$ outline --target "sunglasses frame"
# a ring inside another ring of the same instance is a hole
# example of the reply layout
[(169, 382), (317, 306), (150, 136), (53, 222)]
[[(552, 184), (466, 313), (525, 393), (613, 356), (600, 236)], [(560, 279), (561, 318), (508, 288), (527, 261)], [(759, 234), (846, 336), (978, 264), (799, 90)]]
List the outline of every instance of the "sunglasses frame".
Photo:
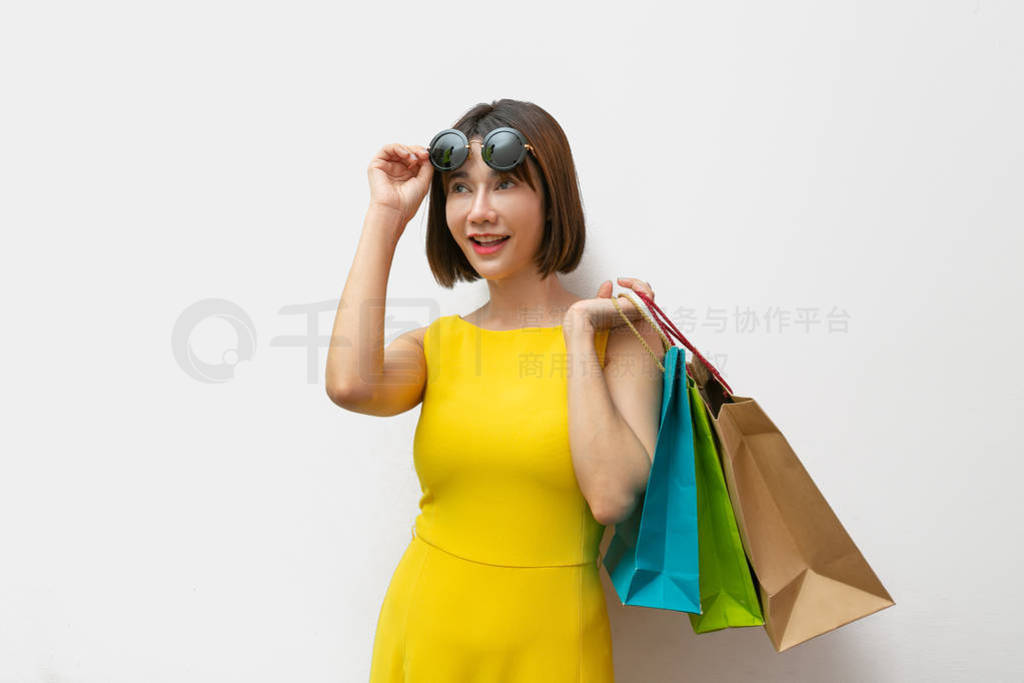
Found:
[[(515, 128), (504, 126), (491, 130), (484, 136), (481, 149), (483, 159), (488, 166), (495, 170), (503, 172), (511, 171), (522, 163), (528, 151), (536, 157), (535, 149), (526, 141), (525, 136)], [(491, 138), (497, 134), (505, 132), (512, 133), (518, 140), (521, 146), (520, 152), (516, 160), (510, 165), (506, 167), (501, 167), (493, 163), (486, 153)], [(428, 155), (433, 166), (438, 170), (444, 172), (454, 171), (463, 165), (469, 157), (468, 151), (466, 157), (458, 164), (450, 168), (445, 168), (436, 163), (433, 152), (434, 145), (443, 135), (452, 134), (458, 136), (466, 149), (471, 150), (468, 138), (461, 130), (450, 128), (441, 131), (432, 138), (428, 147)]]

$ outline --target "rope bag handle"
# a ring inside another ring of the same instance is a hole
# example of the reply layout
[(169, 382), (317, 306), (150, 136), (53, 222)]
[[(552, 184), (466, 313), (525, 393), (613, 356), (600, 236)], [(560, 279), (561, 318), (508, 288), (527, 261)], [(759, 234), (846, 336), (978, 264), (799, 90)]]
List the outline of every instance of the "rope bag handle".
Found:
[[(628, 292), (618, 295), (627, 298), (648, 322), (655, 328), (661, 338), (665, 352), (674, 344), (669, 340), (669, 335), (678, 339), (709, 371), (726, 391), (728, 395), (732, 395), (732, 390), (714, 366), (691, 344), (666, 315), (651, 299), (641, 292), (635, 292), (647, 306), (641, 306)], [(654, 359), (661, 371), (666, 370), (636, 328), (621, 309), (617, 301), (618, 297), (612, 297), (612, 302), (619, 314), (637, 337), (646, 350)], [(687, 366), (687, 375), (693, 376)]]

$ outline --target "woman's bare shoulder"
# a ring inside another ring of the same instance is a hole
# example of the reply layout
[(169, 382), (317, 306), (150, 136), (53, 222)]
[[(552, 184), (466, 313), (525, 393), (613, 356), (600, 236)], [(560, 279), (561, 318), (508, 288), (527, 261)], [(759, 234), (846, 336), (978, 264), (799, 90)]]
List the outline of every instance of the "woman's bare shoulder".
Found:
[[(636, 325), (636, 332), (627, 325), (621, 325), (608, 330), (605, 355), (606, 360), (605, 367), (606, 372), (621, 372), (625, 366), (630, 365), (640, 368), (644, 367), (648, 361), (653, 363), (655, 357), (661, 363), (666, 352), (660, 335), (648, 324)], [(640, 341), (641, 336), (644, 343)]]
[(395, 339), (402, 339), (414, 342), (422, 349), (424, 346), (426, 333), (429, 328), (437, 324), (439, 321), (448, 316), (440, 316), (428, 324), (420, 327), (405, 331)]

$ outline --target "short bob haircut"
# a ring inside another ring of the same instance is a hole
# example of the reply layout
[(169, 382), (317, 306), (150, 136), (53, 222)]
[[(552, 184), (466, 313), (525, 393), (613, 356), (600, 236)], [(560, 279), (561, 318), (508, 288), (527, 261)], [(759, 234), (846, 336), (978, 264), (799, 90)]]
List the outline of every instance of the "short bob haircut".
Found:
[[(547, 218), (540, 247), (535, 257), (535, 264), (542, 279), (556, 271), (564, 273), (572, 272), (580, 264), (585, 246), (585, 223), (577, 176), (569, 144), (563, 129), (549, 113), (533, 103), (501, 98), (491, 104), (481, 103), (468, 110), (452, 127), (462, 131), (468, 139), (481, 138), (496, 127), (509, 126), (520, 131), (533, 148), (534, 154), (527, 153), (526, 160), (509, 173), (537, 191), (536, 180), (540, 179)], [(427, 259), (436, 281), (445, 288), (452, 288), (457, 281), (473, 282), (481, 277), (470, 263), (451, 235), (446, 219), (446, 183), (448, 172), (435, 172), (431, 180), (426, 241)]]

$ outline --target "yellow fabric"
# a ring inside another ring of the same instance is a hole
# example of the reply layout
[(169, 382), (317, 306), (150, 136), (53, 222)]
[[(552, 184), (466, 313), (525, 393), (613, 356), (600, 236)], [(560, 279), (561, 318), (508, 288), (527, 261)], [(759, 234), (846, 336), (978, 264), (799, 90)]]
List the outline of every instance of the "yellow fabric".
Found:
[[(566, 347), (561, 327), (532, 327), (499, 331), (483, 329), (455, 315), (439, 317), (428, 327), (424, 340), (428, 379), (414, 440), (414, 461), (422, 492), (411, 539), (393, 575), (380, 610), (371, 661), (370, 683), (614, 683), (611, 634), (598, 566), (599, 545), (604, 529), (595, 519), (575, 480), (568, 435)], [(595, 335), (595, 350), (603, 368), (608, 331)]]

